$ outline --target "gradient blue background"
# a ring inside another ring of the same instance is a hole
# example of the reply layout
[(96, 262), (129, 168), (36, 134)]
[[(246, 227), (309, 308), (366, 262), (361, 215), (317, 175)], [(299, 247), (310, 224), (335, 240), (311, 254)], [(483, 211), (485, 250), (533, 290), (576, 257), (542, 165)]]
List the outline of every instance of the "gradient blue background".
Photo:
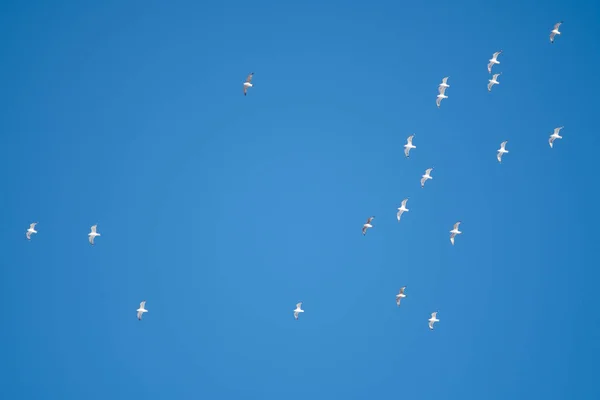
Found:
[[(0, 290), (0, 397), (7, 399), (462, 399), (598, 399), (596, 356), (600, 355), (600, 320), (597, 313), (599, 195), (597, 185), (598, 118), (600, 3), (591, 1), (446, 2), (240, 1), (109, 1), (8, 1), (1, 4), (0, 121)], [(500, 85), (487, 92), (487, 60), (501, 48)], [(438, 84), (447, 75), (451, 86), (439, 110), (435, 105)], [(547, 138), (555, 127), (564, 125), (563, 138), (550, 150)], [(86, 241), (90, 226), (97, 223), (101, 236), (93, 247)], [(463, 233), (451, 247), (448, 232), (459, 219)], [(398, 224), (395, 210), (406, 196), (410, 210)], [(547, 35), (559, 19), (563, 33), (552, 46)], [(421, 190), (419, 179), (427, 167), (434, 167), (433, 179)], [(406, 160), (402, 147), (411, 133), (417, 147)], [(429, 314), (437, 309), (440, 321), (433, 332), (426, 328)], [(495, 152), (504, 139), (510, 152), (499, 165)], [(254, 70), (254, 87), (243, 97), (242, 82)], [(360, 226), (374, 214), (374, 228), (363, 238)], [(24, 230), (36, 220), (39, 233), (27, 242)], [(138, 322), (135, 310), (145, 298), (149, 312)], [(394, 295), (405, 284), (407, 297), (397, 309)], [(306, 312), (295, 322), (292, 310), (302, 300)]]

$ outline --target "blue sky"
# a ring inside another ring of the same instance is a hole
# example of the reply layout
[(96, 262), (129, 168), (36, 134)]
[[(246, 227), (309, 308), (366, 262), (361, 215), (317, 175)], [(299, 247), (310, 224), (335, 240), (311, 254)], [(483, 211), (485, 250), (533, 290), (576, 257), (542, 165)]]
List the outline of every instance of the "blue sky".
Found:
[[(594, 162), (599, 143), (597, 126), (600, 5), (596, 2), (426, 2), (266, 2), (121, 1), (81, 2), (5, 1), (1, 6), (0, 121), (0, 274), (0, 396), (9, 399), (353, 399), (402, 397), (424, 399), (598, 399), (596, 357), (600, 355), (600, 319), (596, 313), (598, 200)], [(501, 48), (500, 84), (487, 93), (487, 60)], [(439, 110), (435, 105), (438, 84), (447, 75), (451, 86)], [(562, 139), (550, 150), (547, 139), (554, 127), (564, 126)], [(451, 247), (448, 232), (459, 219), (463, 233)], [(417, 147), (406, 160), (401, 149), (410, 133)], [(559, 19), (563, 33), (551, 46), (547, 35)], [(406, 196), (409, 210), (398, 224), (395, 210)], [(102, 235), (91, 247), (86, 236), (94, 223)], [(440, 321), (433, 332), (426, 328), (429, 314), (437, 310)], [(254, 86), (244, 98), (242, 81), (254, 71)], [(499, 165), (495, 151), (505, 139), (509, 152)], [(420, 175), (433, 166), (433, 180), (420, 189)], [(24, 230), (37, 220), (39, 233), (27, 242)], [(143, 299), (149, 311), (140, 323), (134, 312)], [(363, 238), (360, 226), (374, 214), (374, 227)], [(299, 300), (307, 311), (295, 322), (292, 311)], [(408, 286), (401, 308), (394, 299), (400, 286)]]

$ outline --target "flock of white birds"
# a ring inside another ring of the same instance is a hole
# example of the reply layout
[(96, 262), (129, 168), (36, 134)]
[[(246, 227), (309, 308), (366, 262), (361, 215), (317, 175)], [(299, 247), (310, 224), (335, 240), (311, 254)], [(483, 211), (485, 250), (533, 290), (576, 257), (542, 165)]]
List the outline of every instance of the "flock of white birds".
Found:
[[(450, 77), (444, 77), (438, 87), (438, 94), (436, 100), (436, 105), (439, 108), (443, 99), (449, 98), (445, 93), (450, 86), (447, 82)], [(461, 221), (454, 223), (453, 229), (449, 231), (451, 244), (454, 245), (456, 236), (462, 234), (459, 228)], [(489, 73), (491, 74), (493, 66), (499, 64), (498, 57), (502, 54), (502, 50), (494, 53), (489, 61), (487, 68)], [(413, 143), (414, 135), (410, 135), (407, 139), (404, 149), (405, 156), (408, 158), (411, 149), (417, 149)], [(562, 139), (559, 133), (564, 127), (561, 126), (554, 129), (549, 139), (549, 146), (553, 149), (553, 144), (556, 139)], [(503, 141), (497, 151), (497, 159), (501, 164), (503, 154), (510, 152), (506, 148), (507, 141)], [(253, 87), (252, 80), (254, 71), (247, 76), (246, 80), (243, 84), (243, 91), (245, 97), (249, 88)], [(400, 206), (396, 215), (399, 223), (403, 213), (410, 211), (406, 206), (408, 198), (402, 201)], [(93, 246), (95, 237), (102, 236), (97, 231), (97, 225), (93, 225), (88, 236), (89, 243)], [(561, 34), (559, 28), (563, 21), (561, 21), (555, 24), (550, 34), (550, 43), (554, 43), (555, 36)], [(371, 215), (363, 225), (361, 234), (366, 235), (368, 229), (373, 228), (372, 222), (375, 217)], [(432, 179), (431, 173), (434, 168), (428, 168), (422, 176), (420, 182), (423, 189), (425, 182)], [(149, 312), (145, 308), (146, 300), (140, 302), (139, 308), (136, 310), (138, 320), (141, 320), (144, 313)], [(499, 84), (498, 78), (502, 73), (495, 73), (490, 80), (487, 87), (490, 93), (493, 86)], [(402, 286), (396, 296), (396, 303), (399, 308), (402, 299), (406, 297), (405, 290), (407, 286)], [(429, 329), (433, 330), (435, 322), (439, 322), (437, 311), (431, 313), (431, 317), (428, 320)], [(26, 230), (26, 237), (29, 241), (32, 235), (39, 233), (34, 229), (38, 223), (30, 223), (30, 227)], [(302, 302), (298, 302), (293, 312), (294, 318), (298, 320), (299, 314), (305, 312), (302, 308)]]

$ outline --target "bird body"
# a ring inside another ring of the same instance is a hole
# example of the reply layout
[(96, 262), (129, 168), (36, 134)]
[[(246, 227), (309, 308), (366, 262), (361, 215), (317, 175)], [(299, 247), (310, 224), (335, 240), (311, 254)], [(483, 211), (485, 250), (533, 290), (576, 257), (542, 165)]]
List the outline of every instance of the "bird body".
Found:
[(550, 42), (553, 43), (554, 43), (555, 37), (557, 35), (561, 35), (561, 32), (559, 31), (559, 27), (563, 22), (564, 21), (559, 21), (561, 22), (556, 23), (553, 29), (550, 34)]
[(400, 306), (401, 299), (406, 297), (406, 295), (404, 293), (406, 286), (400, 288), (399, 292), (396, 296), (396, 302), (397, 306)]
[(501, 74), (502, 73), (498, 73), (493, 75), (492, 79), (488, 80), (488, 82), (489, 82), (487, 87), (490, 92), (494, 84), (499, 84), (499, 82), (497, 80), (497, 79)]
[(88, 235), (90, 244), (93, 246), (94, 244), (94, 238), (102, 235), (99, 233), (97, 233), (97, 225), (93, 225), (91, 228), (91, 232)]
[(505, 149), (505, 147), (507, 143), (507, 141), (503, 141), (505, 142), (502, 142), (500, 146), (501, 146), (500, 149), (497, 150), (497, 158), (499, 162), (501, 162), (502, 156), (504, 153), (508, 153), (509, 151)]
[(409, 198), (405, 199), (401, 202), (401, 207), (398, 208), (397, 216), (397, 220), (400, 221), (401, 216), (404, 212), (408, 212), (410, 210), (406, 208), (406, 204), (408, 200), (408, 199)]
[(371, 223), (374, 218), (374, 216), (372, 216), (368, 218), (367, 222), (363, 225), (362, 232), (363, 235), (366, 235), (367, 229), (368, 229), (373, 227)]
[(431, 315), (431, 318), (428, 320), (429, 324), (429, 329), (432, 330), (433, 330), (434, 324), (435, 322), (439, 322), (439, 319), (437, 319), (437, 312), (433, 312)]
[(493, 65), (498, 64), (501, 62), (497, 61), (497, 57), (502, 53), (502, 50), (499, 51), (493, 54), (492, 58), (489, 61), (488, 67), (488, 71), (490, 74), (493, 66)]
[(450, 232), (451, 236), (450, 237), (451, 244), (454, 245), (455, 237), (457, 235), (462, 234), (462, 232), (458, 230), (458, 228), (461, 223), (460, 221), (456, 223), (455, 223), (452, 230)]
[(246, 80), (243, 84), (243, 92), (246, 97), (248, 88), (253, 86), (251, 82), (254, 73), (252, 72), (247, 76)]
[(37, 221), (36, 223), (31, 223), (29, 228), (27, 229), (26, 234), (27, 239), (30, 240), (32, 234), (36, 234), (37, 232), (35, 229), (36, 224), (37, 226)]
[(414, 134), (407, 138), (407, 144), (404, 145), (405, 150), (404, 151), (406, 157), (409, 157), (409, 154), (410, 150), (415, 148), (417, 147), (412, 144), (413, 137), (414, 139)]
[(562, 139), (562, 135), (561, 137), (559, 133), (564, 127), (557, 127), (557, 129), (556, 127), (551, 135), (550, 134), (549, 143), (550, 147), (553, 148), (553, 142), (557, 139)]
[(443, 78), (443, 79), (441, 84), (439, 84), (438, 89), (439, 94), (437, 95), (436, 102), (437, 107), (439, 108), (442, 100), (447, 98), (449, 97), (445, 95), (445, 90), (451, 86), (447, 84), (448, 77)]
[(433, 169), (434, 168), (430, 168), (426, 170), (424, 175), (422, 175), (421, 182), (421, 187), (423, 188), (426, 181), (430, 179), (433, 179), (430, 174)]
[(297, 321), (298, 320), (299, 314), (304, 312), (305, 311), (301, 309), (302, 303), (303, 302), (299, 302), (298, 304), (297, 302), (296, 309), (294, 311), (294, 317)]
[(142, 318), (143, 313), (145, 313), (149, 311), (145, 309), (145, 305), (146, 301), (145, 300), (140, 303), (140, 307), (136, 310), (137, 312), (137, 316), (138, 320), (141, 320)]

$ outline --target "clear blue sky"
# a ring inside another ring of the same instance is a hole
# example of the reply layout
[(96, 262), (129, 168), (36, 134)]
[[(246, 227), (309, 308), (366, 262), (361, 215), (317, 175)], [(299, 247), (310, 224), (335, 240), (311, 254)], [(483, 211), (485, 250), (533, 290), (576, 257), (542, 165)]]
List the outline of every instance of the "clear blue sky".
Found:
[[(0, 397), (7, 399), (263, 399), (598, 399), (596, 356), (600, 356), (600, 319), (597, 314), (599, 196), (595, 166), (598, 146), (600, 3), (592, 1), (429, 2), (257, 1), (69, 1), (6, 1), (0, 7), (0, 183), (0, 318)], [(501, 48), (500, 84), (487, 93), (487, 60)], [(437, 84), (449, 75), (448, 99), (436, 108)], [(459, 219), (463, 233), (451, 247), (448, 232)], [(241, 85), (249, 72), (254, 72), (254, 86), (244, 98)], [(562, 35), (551, 46), (547, 35), (560, 19)], [(406, 160), (402, 147), (411, 133), (417, 147)], [(552, 150), (547, 139), (555, 127), (566, 126)], [(409, 210), (398, 224), (395, 210), (406, 196)], [(86, 236), (94, 223), (102, 235), (91, 247)], [(509, 152), (499, 165), (495, 151), (505, 139)], [(369, 215), (375, 215), (374, 226), (363, 238), (360, 229)], [(27, 242), (24, 230), (37, 220), (39, 233)], [(418, 181), (428, 167), (436, 168), (423, 190)], [(397, 309), (394, 295), (405, 284), (407, 297)], [(149, 311), (140, 323), (135, 311), (142, 299)], [(440, 321), (431, 332), (426, 319), (437, 309)], [(295, 322), (292, 310), (300, 300), (306, 312)]]

